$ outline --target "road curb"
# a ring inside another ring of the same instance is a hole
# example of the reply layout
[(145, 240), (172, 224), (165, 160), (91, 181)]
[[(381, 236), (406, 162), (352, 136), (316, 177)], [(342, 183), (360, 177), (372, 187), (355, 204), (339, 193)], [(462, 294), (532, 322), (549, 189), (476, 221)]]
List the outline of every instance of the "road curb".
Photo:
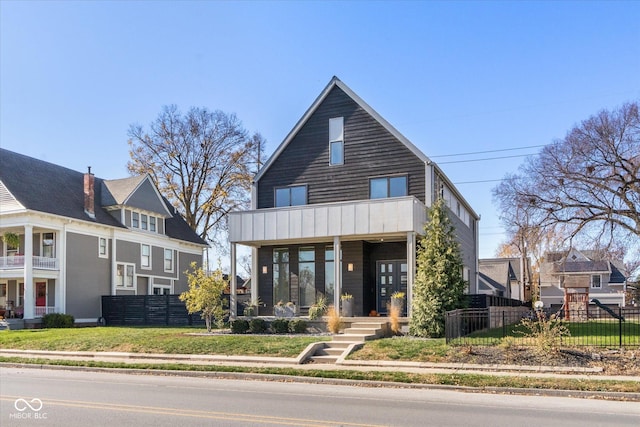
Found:
[(564, 390), (502, 387), (478, 387), (432, 384), (424, 384), (384, 381), (362, 380), (299, 376), (279, 374), (270, 374), (227, 372), (190, 371), (174, 370), (165, 370), (130, 368), (115, 368), (33, 364), (9, 362), (0, 362), (0, 367), (7, 367), (23, 369), (45, 369), (54, 370), (117, 373), (131, 375), (146, 375), (227, 379), (282, 382), (294, 382), (312, 384), (320, 384), (383, 388), (381, 387), (399, 388), (447, 390), (466, 392), (479, 392), (495, 394), (506, 394), (555, 397), (565, 397), (628, 401), (640, 401), (640, 393), (634, 393), (595, 391)]

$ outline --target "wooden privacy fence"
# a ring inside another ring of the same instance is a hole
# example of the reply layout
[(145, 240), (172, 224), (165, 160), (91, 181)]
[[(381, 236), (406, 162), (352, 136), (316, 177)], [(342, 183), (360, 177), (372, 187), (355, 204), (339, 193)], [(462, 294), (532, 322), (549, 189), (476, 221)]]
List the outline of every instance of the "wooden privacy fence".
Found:
[[(545, 319), (554, 319), (545, 326), (553, 328), (556, 324), (564, 326), (569, 330), (570, 336), (557, 336), (560, 345), (570, 346), (619, 347), (640, 347), (640, 308), (616, 308), (612, 310), (604, 310), (599, 307), (590, 307), (586, 311), (572, 311), (544, 312)], [(535, 345), (534, 335), (527, 327), (523, 319), (530, 319), (535, 323), (540, 321), (535, 311), (524, 307), (504, 307), (495, 307), (454, 310), (446, 313), (445, 322), (445, 335), (447, 343), (455, 345), (497, 345), (507, 336), (517, 345)]]

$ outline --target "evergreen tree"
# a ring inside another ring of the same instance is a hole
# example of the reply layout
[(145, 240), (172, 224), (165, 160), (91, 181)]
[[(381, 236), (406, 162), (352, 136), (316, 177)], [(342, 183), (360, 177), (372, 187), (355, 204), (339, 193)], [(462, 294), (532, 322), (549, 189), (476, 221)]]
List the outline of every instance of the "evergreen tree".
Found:
[(439, 198), (428, 212), (428, 219), (424, 227), (424, 235), (420, 240), (418, 248), (416, 276), (413, 286), (412, 311), (410, 326), (410, 334), (423, 337), (443, 337), (445, 328), (445, 312), (462, 307), (464, 299), (464, 291), (467, 285), (462, 276), (462, 262), (459, 245), (454, 233), (454, 228), (447, 214), (446, 208), (443, 200)]

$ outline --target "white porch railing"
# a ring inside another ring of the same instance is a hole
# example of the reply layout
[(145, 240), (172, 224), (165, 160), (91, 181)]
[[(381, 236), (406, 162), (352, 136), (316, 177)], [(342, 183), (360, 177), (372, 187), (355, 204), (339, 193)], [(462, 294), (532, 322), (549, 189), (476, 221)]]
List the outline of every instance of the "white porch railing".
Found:
[(35, 309), (34, 313), (34, 317), (41, 317), (45, 315), (45, 314), (49, 314), (58, 312), (56, 307), (54, 306), (36, 306)]
[[(59, 260), (55, 258), (36, 256), (32, 256), (32, 265), (34, 269), (51, 270), (59, 270)], [(13, 255), (15, 256), (4, 257), (0, 257), (0, 270), (24, 268), (25, 260), (25, 255)]]

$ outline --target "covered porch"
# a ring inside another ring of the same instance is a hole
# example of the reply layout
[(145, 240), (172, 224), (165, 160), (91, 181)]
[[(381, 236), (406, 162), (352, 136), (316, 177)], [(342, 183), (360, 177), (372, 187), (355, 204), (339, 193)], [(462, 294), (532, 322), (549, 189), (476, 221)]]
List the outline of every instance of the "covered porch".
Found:
[[(319, 294), (323, 294), (334, 307), (342, 307), (341, 294), (351, 294), (354, 300), (354, 316), (374, 315), (387, 312), (385, 298), (389, 299), (394, 290), (405, 291), (406, 315), (410, 317), (411, 287), (415, 273), (416, 239), (421, 234), (426, 217), (426, 208), (417, 198), (409, 196), (395, 198), (311, 205), (237, 212), (230, 214), (231, 274), (232, 281), (236, 277), (237, 245), (251, 247), (252, 258), (251, 277), (252, 304), (257, 306), (260, 298), (260, 315), (273, 315), (272, 307), (280, 301), (295, 303), (298, 313), (304, 314)], [(236, 283), (231, 283), (231, 307), (234, 308)], [(232, 311), (231, 316), (235, 317), (238, 313)]]

